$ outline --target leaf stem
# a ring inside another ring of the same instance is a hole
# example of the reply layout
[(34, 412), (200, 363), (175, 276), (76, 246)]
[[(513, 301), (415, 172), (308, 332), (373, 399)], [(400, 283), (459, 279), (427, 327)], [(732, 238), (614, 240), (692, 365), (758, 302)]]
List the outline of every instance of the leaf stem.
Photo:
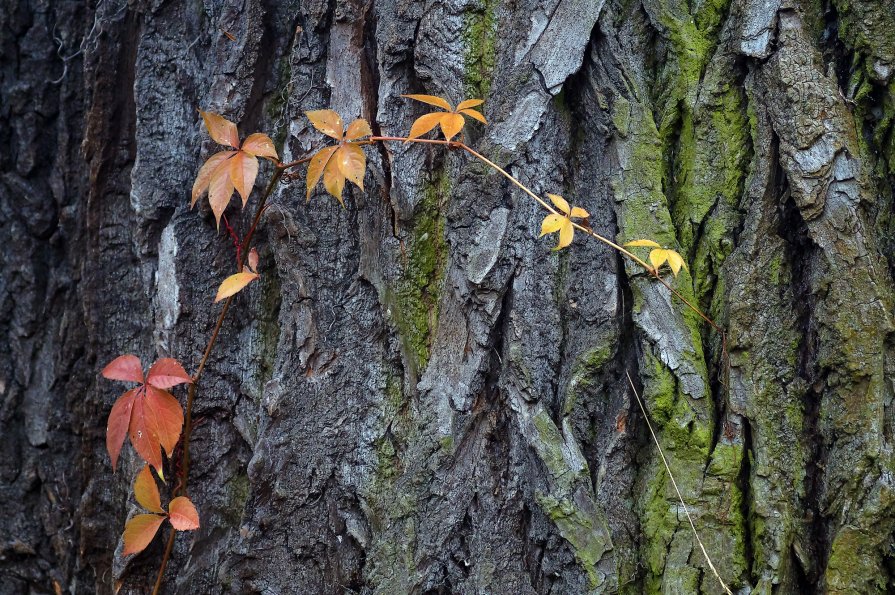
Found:
[[(192, 412), (199, 381), (216, 342), (235, 294), (227, 298), (218, 317), (200, 362), (189, 386), (185, 415), (185, 420), (182, 441), (182, 455), (179, 486), (175, 490), (176, 495), (182, 495), (186, 493), (190, 461), (190, 454), (189, 447), (193, 423)], [(265, 190), (260, 199), (250, 228), (243, 240), (237, 265), (237, 270), (242, 270), (249, 246), (264, 210), (266, 202), (286, 168), (293, 164), (278, 164)], [(172, 551), (177, 531), (171, 529), (152, 593), (158, 595), (163, 579), (165, 570)], [(297, 164), (310, 159), (306, 158), (292, 163)]]

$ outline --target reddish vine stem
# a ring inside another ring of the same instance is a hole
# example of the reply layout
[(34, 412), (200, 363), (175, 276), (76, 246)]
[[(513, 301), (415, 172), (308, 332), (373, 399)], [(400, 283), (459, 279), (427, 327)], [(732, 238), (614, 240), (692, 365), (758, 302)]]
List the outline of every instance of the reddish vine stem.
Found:
[[(176, 492), (178, 496), (186, 493), (190, 461), (189, 446), (193, 422), (192, 417), (192, 409), (200, 378), (214, 347), (230, 306), (235, 296), (230, 296), (224, 303), (188, 390), (182, 445), (182, 454), (180, 474), (180, 484)], [(242, 270), (247, 252), (257, 226), (263, 213), (266, 202), (286, 168), (291, 165), (277, 164), (275, 171), (259, 201), (252, 223), (238, 251), (239, 255), (237, 266), (237, 270)], [(172, 551), (176, 534), (176, 530), (171, 530), (165, 548), (152, 594), (158, 595), (164, 577), (164, 573)], [(293, 161), (295, 165), (304, 162), (308, 159)]]

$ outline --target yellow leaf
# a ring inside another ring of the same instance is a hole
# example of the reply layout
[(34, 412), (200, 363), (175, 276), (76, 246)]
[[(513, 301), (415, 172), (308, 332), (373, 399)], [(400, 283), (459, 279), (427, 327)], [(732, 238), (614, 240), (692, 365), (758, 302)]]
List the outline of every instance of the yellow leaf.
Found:
[(279, 159), (272, 141), (267, 135), (260, 133), (255, 133), (248, 136), (242, 145), (241, 149), (250, 154), (259, 157), (265, 157), (275, 159)]
[(148, 465), (144, 465), (143, 469), (139, 473), (136, 478), (133, 487), (134, 494), (137, 501), (144, 508), (152, 512), (164, 514), (165, 510), (161, 508), (160, 496), (159, 491)]
[(427, 104), (439, 107), (448, 111), (452, 111), (451, 105), (444, 99), (436, 96), (420, 94), (409, 94), (405, 95), (402, 95), (402, 97), (413, 99)]
[(465, 121), (462, 115), (454, 113), (443, 114), (440, 121), (441, 128), (446, 140), (450, 141), (454, 136), (460, 132), (465, 124)]
[(191, 207), (193, 208), (198, 198), (208, 190), (212, 175), (219, 165), (236, 154), (236, 152), (230, 151), (223, 151), (213, 155), (203, 164), (198, 173), (192, 189)]
[(676, 277), (682, 267), (689, 271), (687, 267), (686, 263), (679, 253), (675, 251), (671, 250), (667, 250), (668, 258), (668, 263), (673, 273)]
[(344, 126), (341, 117), (333, 110), (326, 109), (322, 110), (315, 110), (304, 112), (314, 127), (320, 132), (337, 140), (343, 139)]
[(649, 260), (657, 272), (661, 266), (668, 258), (668, 250), (658, 248), (652, 250), (649, 255)]
[(443, 115), (442, 113), (437, 112), (435, 113), (425, 114), (417, 119), (412, 126), (408, 136), (409, 139), (416, 138), (425, 134), (434, 128), (440, 121)]
[(322, 176), (325, 168), (332, 156), (339, 147), (337, 146), (331, 146), (323, 149), (313, 156), (309, 164), (307, 171), (307, 199), (309, 200), (314, 188), (316, 187)]
[(561, 249), (571, 244), (573, 239), (574, 229), (571, 220), (565, 218), (564, 223), (559, 232), (559, 240), (555, 250)]
[(588, 212), (582, 208), (576, 207), (571, 208), (571, 218), (587, 218), (590, 216)]
[(358, 145), (351, 143), (347, 143), (340, 148), (336, 156), (338, 166), (342, 174), (362, 190), (365, 171), (365, 163), (366, 159), (362, 149)]
[(342, 195), (345, 183), (345, 177), (342, 173), (338, 165), (338, 159), (331, 158), (324, 169), (323, 178), (323, 184), (327, 191), (333, 196), (338, 199), (344, 208), (344, 203), (342, 199)]
[(369, 124), (365, 119), (356, 119), (348, 126), (345, 137), (346, 140), (355, 140), (365, 136), (369, 136), (373, 134)]
[(558, 231), (562, 226), (566, 220), (566, 218), (560, 215), (554, 214), (548, 214), (542, 222), (540, 237), (546, 234)]
[(221, 283), (214, 301), (216, 303), (237, 293), (245, 287), (252, 281), (260, 277), (258, 274), (249, 272), (240, 272), (228, 277)]
[(648, 239), (642, 239), (640, 240), (636, 240), (625, 243), (624, 246), (633, 247), (644, 247), (661, 248), (660, 244)]
[(467, 99), (458, 104), (457, 109), (458, 112), (465, 109), (469, 108), (476, 107), (484, 103), (484, 100), (480, 99)]
[(235, 124), (219, 115), (211, 112), (199, 111), (205, 123), (211, 137), (217, 143), (235, 148), (239, 148), (239, 142), (237, 128)]
[(548, 196), (556, 208), (568, 217), (570, 214), (570, 207), (567, 201), (562, 197), (558, 195), (547, 193)]
[(458, 112), (464, 114), (477, 120), (484, 124), (488, 124), (485, 118), (480, 112), (472, 109), (463, 109)]
[(243, 151), (238, 151), (234, 158), (230, 160), (230, 175), (233, 185), (242, 198), (243, 208), (246, 204), (255, 182), (259, 168), (257, 158), (250, 154)]

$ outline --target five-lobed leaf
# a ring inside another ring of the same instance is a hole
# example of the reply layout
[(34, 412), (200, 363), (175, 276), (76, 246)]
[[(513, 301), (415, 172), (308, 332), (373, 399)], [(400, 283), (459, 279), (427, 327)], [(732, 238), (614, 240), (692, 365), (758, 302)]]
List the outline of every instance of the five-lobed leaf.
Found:
[(177, 530), (182, 531), (198, 529), (200, 525), (199, 521), (199, 517), (195, 507), (187, 497), (180, 496), (175, 498), (169, 503), (168, 510), (169, 519), (173, 527)]
[(574, 236), (574, 228), (573, 219), (584, 218), (589, 217), (589, 213), (583, 209), (576, 207), (571, 207), (565, 199), (557, 194), (547, 194), (553, 204), (560, 213), (552, 213), (546, 216), (542, 223), (540, 237), (550, 233), (559, 232), (558, 242), (554, 250), (559, 250), (571, 244)]
[(432, 112), (419, 117), (414, 122), (407, 136), (408, 140), (417, 138), (427, 133), (437, 126), (441, 128), (446, 140), (450, 141), (455, 136), (460, 133), (465, 124), (464, 115), (472, 118), (482, 123), (487, 124), (485, 117), (479, 112), (471, 108), (481, 105), (484, 101), (480, 99), (468, 99), (461, 102), (455, 110), (445, 99), (436, 96), (416, 94), (407, 94), (402, 96), (444, 109), (447, 112)]
[(362, 190), (366, 167), (366, 157), (358, 142), (349, 142), (373, 134), (369, 124), (365, 119), (355, 119), (346, 129), (342, 128), (342, 118), (333, 110), (313, 110), (305, 113), (317, 130), (339, 141), (338, 145), (325, 147), (312, 156), (308, 166), (306, 184), (308, 201), (316, 187), (322, 179), (324, 187), (328, 193), (336, 198), (344, 206), (342, 197), (346, 181), (350, 181)]
[(657, 274), (663, 264), (667, 263), (673, 274), (676, 278), (681, 268), (690, 271), (684, 259), (677, 251), (662, 247), (661, 245), (654, 241), (646, 239), (641, 239), (628, 242), (624, 244), (627, 247), (647, 247), (652, 248), (648, 256), (649, 260), (653, 267), (653, 271)]

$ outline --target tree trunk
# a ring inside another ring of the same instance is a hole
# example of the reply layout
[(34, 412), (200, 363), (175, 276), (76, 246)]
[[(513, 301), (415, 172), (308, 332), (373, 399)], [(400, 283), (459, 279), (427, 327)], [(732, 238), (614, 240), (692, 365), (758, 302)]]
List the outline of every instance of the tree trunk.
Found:
[[(269, 132), (286, 160), (300, 158), (323, 143), (302, 112), (325, 107), (371, 120), (375, 132), (401, 136), (421, 110), (401, 93), (484, 98), (489, 125), (467, 124), (466, 141), (540, 193), (554, 192), (589, 210), (594, 230), (620, 242), (648, 237), (682, 252), (691, 269), (669, 282), (727, 330), (726, 340), (643, 270), (582, 233), (562, 252), (537, 234), (544, 212), (527, 196), (462, 151), (395, 143), (367, 147), (366, 190), (346, 192), (346, 208), (319, 192), (306, 204), (303, 178), (280, 185), (258, 233), (262, 280), (237, 296), (198, 391), (189, 493), (201, 513), (201, 529), (178, 535), (163, 593), (718, 593), (722, 589), (702, 555), (625, 375), (630, 372), (709, 555), (726, 583), (738, 593), (875, 593), (895, 588), (895, 488), (893, 284), (895, 145), (895, 7), (890, 0), (612, 0), (595, 2), (478, 0), (309, 2), (15, 1), (0, 13), (0, 147), (0, 445), (0, 592), (145, 593), (155, 578), (167, 533), (135, 557), (121, 557), (123, 524), (138, 508), (129, 492), (141, 462), (129, 445), (113, 475), (105, 449), (106, 418), (123, 385), (99, 378), (98, 370), (120, 353), (176, 357), (194, 371), (220, 308), (211, 304), (216, 286), (233, 270), (234, 244), (205, 206), (189, 209), (191, 180), (214, 146), (200, 125), (197, 108), (220, 112), (247, 132)], [(257, 193), (244, 212), (233, 202), (226, 216), (238, 235), (246, 234)]]

